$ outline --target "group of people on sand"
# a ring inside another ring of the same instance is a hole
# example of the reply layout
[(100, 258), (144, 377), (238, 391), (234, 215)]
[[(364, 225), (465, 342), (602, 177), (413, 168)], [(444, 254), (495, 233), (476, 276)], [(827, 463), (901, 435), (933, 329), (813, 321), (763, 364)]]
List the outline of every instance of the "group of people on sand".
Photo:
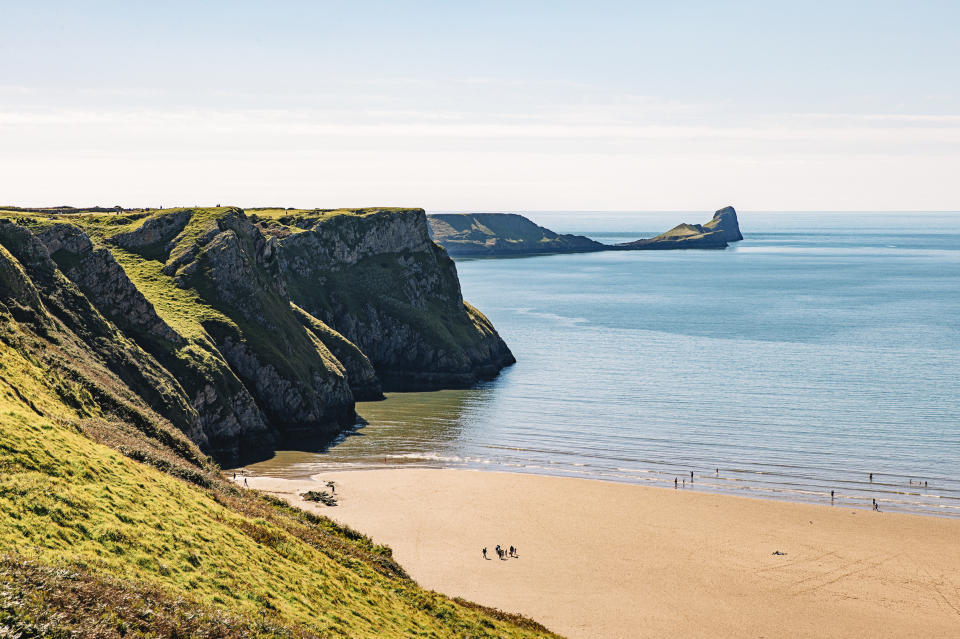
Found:
[[(244, 486), (249, 487), (248, 479), (245, 471), (241, 470), (241, 474)], [(233, 473), (233, 481), (236, 482), (237, 480), (237, 473), (235, 470)]]
[[(495, 548), (496, 554), (500, 560), (506, 560), (512, 558), (519, 558), (517, 548), (511, 545), (508, 549), (504, 549), (498, 544)], [(482, 550), (482, 555), (485, 560), (493, 559), (487, 556), (488, 551), (485, 546)]]

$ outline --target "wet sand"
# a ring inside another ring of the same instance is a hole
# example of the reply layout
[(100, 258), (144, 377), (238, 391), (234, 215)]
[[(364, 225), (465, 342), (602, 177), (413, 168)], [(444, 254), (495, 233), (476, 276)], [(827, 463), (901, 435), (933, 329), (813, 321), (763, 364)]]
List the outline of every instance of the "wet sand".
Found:
[[(395, 557), (422, 586), (531, 617), (567, 637), (959, 637), (960, 629), (960, 520), (801, 504), (589, 480), (503, 473), (432, 469), (387, 469), (323, 473), (306, 482), (251, 476), (249, 484), (348, 525), (393, 548)], [(331, 508), (300, 500), (298, 493), (310, 489), (327, 489), (321, 481), (335, 480), (339, 505)], [(493, 548), (518, 546), (518, 559), (499, 561)], [(490, 561), (480, 557), (485, 545)]]

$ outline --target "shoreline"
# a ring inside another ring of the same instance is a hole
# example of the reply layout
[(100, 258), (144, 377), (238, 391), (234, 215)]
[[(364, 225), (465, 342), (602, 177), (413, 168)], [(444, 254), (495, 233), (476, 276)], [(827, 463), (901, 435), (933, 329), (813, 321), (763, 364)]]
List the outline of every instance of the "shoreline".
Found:
[[(933, 486), (928, 489), (918, 484), (909, 484), (898, 475), (877, 471), (873, 482), (844, 477), (830, 482), (825, 478), (808, 478), (806, 482), (790, 486), (788, 475), (782, 476), (746, 468), (719, 468), (719, 475), (701, 472), (695, 475), (695, 483), (686, 485), (685, 490), (713, 494), (790, 503), (850, 508), (869, 511), (875, 498), (883, 511), (937, 518), (960, 519), (960, 498), (953, 489)], [(253, 476), (301, 480), (325, 473), (385, 470), (455, 470), (469, 472), (485, 472), (577, 479), (643, 487), (672, 488), (673, 479), (689, 481), (688, 471), (681, 471), (682, 464), (662, 462), (658, 465), (665, 468), (626, 469), (619, 473), (597, 472), (535, 466), (524, 468), (509, 468), (500, 464), (474, 463), (450, 464), (446, 457), (437, 457), (435, 463), (423, 462), (430, 457), (421, 454), (409, 459), (406, 455), (387, 454), (383, 462), (365, 461), (316, 462), (311, 458), (325, 458), (326, 454), (279, 450), (270, 460), (224, 470), (228, 472), (245, 470)], [(835, 500), (831, 504), (830, 490), (836, 490)], [(297, 462), (285, 456), (312, 460)], [(300, 464), (305, 468), (298, 472), (290, 472)]]
[[(951, 518), (862, 510), (691, 490), (677, 490), (602, 480), (474, 470), (406, 468), (328, 471), (302, 481), (250, 475), (248, 484), (356, 529), (393, 548), (395, 557), (421, 586), (536, 619), (555, 632), (572, 637), (698, 636), (723, 637), (760, 636), (825, 637), (955, 636), (960, 620), (960, 560), (954, 546), (960, 535), (960, 521)], [(327, 490), (321, 481), (334, 480), (339, 506), (326, 507), (299, 499), (298, 493), (310, 489)], [(519, 548), (519, 559), (497, 561), (493, 548), (498, 543)], [(485, 545), (492, 560), (484, 561), (479, 552)]]

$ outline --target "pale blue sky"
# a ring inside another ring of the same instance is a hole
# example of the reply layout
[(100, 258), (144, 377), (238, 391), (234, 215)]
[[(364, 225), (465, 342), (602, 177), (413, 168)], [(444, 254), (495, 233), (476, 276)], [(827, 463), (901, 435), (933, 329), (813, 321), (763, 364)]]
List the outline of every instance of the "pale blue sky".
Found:
[(151, 205), (225, 202), (309, 206), (392, 204), (451, 210), (610, 209), (711, 209), (729, 202), (745, 209), (959, 209), (956, 175), (960, 166), (960, 2), (536, 2), (516, 3), (360, 2), (165, 2), (0, 2), (0, 202)]

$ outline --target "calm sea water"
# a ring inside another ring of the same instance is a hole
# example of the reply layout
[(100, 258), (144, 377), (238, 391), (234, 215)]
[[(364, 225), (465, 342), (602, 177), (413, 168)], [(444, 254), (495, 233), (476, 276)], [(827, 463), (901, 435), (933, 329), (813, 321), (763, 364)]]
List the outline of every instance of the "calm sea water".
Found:
[[(519, 360), (495, 380), (470, 390), (391, 395), (386, 401), (358, 405), (368, 424), (324, 453), (284, 451), (271, 460), (249, 468), (254, 473), (304, 477), (331, 468), (400, 465), (459, 467), (584, 477), (673, 487), (675, 477), (692, 489), (827, 503), (834, 489), (837, 504), (869, 507), (875, 497), (883, 510), (960, 514), (960, 214), (740, 213), (745, 240), (724, 251), (619, 252), (458, 261), (464, 296), (490, 317)], [(535, 221), (558, 231), (581, 233), (607, 243), (654, 235), (680, 221), (703, 221), (703, 213), (528, 213)]]

